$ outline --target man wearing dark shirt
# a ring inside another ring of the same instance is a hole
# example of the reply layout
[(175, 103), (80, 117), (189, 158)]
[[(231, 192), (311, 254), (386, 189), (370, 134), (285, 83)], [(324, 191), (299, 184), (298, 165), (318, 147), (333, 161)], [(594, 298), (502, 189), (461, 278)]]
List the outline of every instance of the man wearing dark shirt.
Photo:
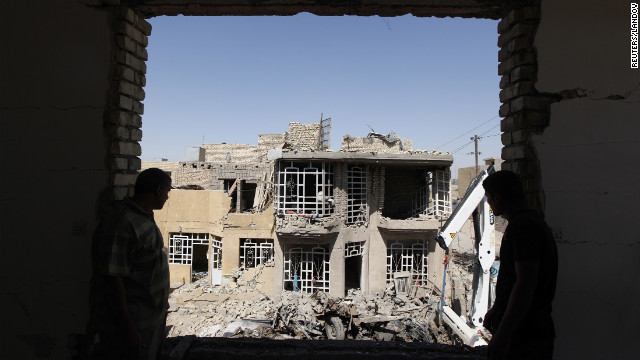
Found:
[(500, 251), (500, 263), (495, 303), (485, 316), (484, 325), (493, 335), (486, 352), (491, 359), (552, 359), (555, 334), (551, 313), (551, 305), (555, 292), (557, 272), (557, 250), (550, 229), (538, 213), (526, 208), (524, 194), (518, 174), (508, 171), (499, 171), (489, 176), (483, 183), (487, 199), (495, 215), (502, 215), (509, 223), (504, 234)]

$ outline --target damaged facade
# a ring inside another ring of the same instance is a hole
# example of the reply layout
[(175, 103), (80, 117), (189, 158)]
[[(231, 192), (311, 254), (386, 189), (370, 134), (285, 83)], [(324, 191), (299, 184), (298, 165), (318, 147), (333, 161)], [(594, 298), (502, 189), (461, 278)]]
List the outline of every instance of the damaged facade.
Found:
[(144, 162), (141, 168), (160, 167), (171, 174), (175, 189), (163, 210), (156, 211), (156, 219), (169, 249), (172, 281), (190, 282), (196, 273), (207, 270), (212, 284), (231, 281), (233, 269), (263, 266), (270, 274), (271, 284), (265, 284), (267, 292), (295, 291), (312, 292), (319, 290), (338, 297), (344, 296), (349, 289), (360, 289), (366, 293), (380, 292), (400, 273), (410, 273), (415, 284), (441, 283), (443, 252), (433, 240), (442, 223), (451, 213), (450, 170), (453, 155), (432, 151), (414, 151), (410, 140), (398, 138), (394, 133), (385, 136), (371, 132), (367, 137), (343, 137), (341, 151), (328, 151), (329, 118), (321, 123), (303, 124), (291, 122), (287, 133), (259, 135), (258, 145), (204, 144), (201, 151), (189, 151), (198, 154), (198, 161), (171, 163)]

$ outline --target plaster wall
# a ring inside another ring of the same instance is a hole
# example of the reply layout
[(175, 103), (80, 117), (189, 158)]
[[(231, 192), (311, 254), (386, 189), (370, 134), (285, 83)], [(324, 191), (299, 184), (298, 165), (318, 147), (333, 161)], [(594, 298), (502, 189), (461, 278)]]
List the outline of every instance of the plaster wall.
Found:
[(640, 294), (640, 283), (636, 275), (640, 272), (640, 237), (637, 226), (640, 173), (638, 166), (640, 124), (637, 120), (640, 109), (640, 71), (629, 67), (629, 1), (585, 1), (576, 6), (574, 1), (543, 1), (541, 19), (535, 42), (538, 52), (538, 91), (560, 95), (559, 101), (551, 105), (550, 126), (540, 135), (533, 138), (540, 162), (547, 220), (555, 234), (559, 252), (558, 286), (554, 306), (557, 336), (555, 359), (591, 358), (608, 359), (632, 358), (638, 355), (632, 344), (636, 343), (637, 325), (635, 319), (640, 318), (640, 306), (636, 300)]
[(16, 359), (51, 358), (70, 358), (70, 350), (66, 347), (87, 330), (89, 282), (91, 273), (91, 235), (97, 223), (97, 196), (108, 182), (105, 158), (103, 116), (106, 105), (112, 54), (108, 11), (90, 10), (79, 2), (53, 0), (45, 2), (23, 1), (2, 1), (0, 11), (0, 151), (3, 169), (0, 175), (0, 212), (2, 247), (0, 258), (0, 277), (3, 281), (0, 302), (6, 310), (1, 325), (3, 357)]

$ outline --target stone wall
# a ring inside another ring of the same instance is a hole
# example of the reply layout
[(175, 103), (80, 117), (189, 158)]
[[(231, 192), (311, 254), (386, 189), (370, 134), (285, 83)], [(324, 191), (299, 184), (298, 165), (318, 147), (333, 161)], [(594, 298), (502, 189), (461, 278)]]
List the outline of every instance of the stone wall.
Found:
[(379, 138), (371, 137), (352, 137), (348, 135), (343, 137), (341, 149), (348, 152), (365, 152), (388, 153), (400, 153), (404, 151), (413, 151), (412, 140), (402, 138), (401, 141), (393, 143), (387, 142)]

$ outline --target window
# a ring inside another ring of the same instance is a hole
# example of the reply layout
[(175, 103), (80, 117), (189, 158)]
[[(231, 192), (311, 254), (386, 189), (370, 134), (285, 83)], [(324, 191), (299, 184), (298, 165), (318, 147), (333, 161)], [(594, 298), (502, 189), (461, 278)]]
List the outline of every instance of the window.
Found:
[(411, 216), (416, 217), (423, 214), (433, 215), (438, 218), (445, 218), (451, 215), (452, 211), (450, 191), (450, 171), (438, 170), (428, 172), (427, 177), (423, 179), (413, 197)]
[(284, 290), (312, 293), (318, 291), (329, 292), (329, 252), (328, 247), (302, 245), (292, 248), (284, 253)]
[(347, 213), (346, 224), (363, 224), (368, 220), (367, 201), (367, 176), (365, 167), (358, 165), (350, 165), (347, 174)]
[(428, 250), (426, 241), (422, 240), (411, 243), (405, 241), (392, 243), (387, 249), (387, 282), (393, 281), (393, 274), (397, 272), (411, 272), (413, 282), (426, 282), (427, 278), (427, 260)]
[(193, 245), (209, 245), (209, 234), (203, 233), (171, 233), (169, 240), (169, 263), (176, 264), (186, 264), (191, 265), (193, 260)]
[(240, 260), (240, 264), (247, 268), (252, 268), (272, 262), (274, 257), (273, 240), (269, 239), (241, 239)]
[(302, 162), (280, 161), (278, 165), (276, 195), (276, 209), (279, 214), (288, 215), (308, 215), (325, 216), (333, 213), (333, 180), (332, 165), (324, 162)]

